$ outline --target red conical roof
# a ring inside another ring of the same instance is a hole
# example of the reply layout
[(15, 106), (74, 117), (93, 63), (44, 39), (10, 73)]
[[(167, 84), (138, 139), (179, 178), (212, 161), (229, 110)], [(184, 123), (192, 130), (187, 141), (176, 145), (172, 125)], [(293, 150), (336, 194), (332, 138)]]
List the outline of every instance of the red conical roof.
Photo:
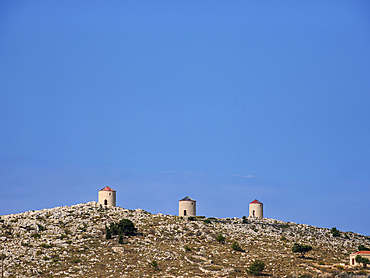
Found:
[(112, 189), (108, 186), (105, 187), (99, 191), (111, 191), (115, 192), (116, 191)]
[(259, 204), (263, 204), (261, 202), (256, 199), (255, 200), (251, 202), (251, 204), (254, 203)]

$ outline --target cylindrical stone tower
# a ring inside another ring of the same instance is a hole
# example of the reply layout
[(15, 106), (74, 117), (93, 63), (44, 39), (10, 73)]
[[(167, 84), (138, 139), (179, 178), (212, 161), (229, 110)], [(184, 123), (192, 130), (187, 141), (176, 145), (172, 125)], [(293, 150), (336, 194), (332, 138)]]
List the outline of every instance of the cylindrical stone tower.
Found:
[(116, 205), (116, 191), (107, 186), (106, 186), (98, 192), (98, 203), (104, 206), (111, 206), (115, 207)]
[(179, 216), (196, 216), (196, 201), (187, 196), (186, 197), (180, 200), (179, 203)]
[(249, 217), (254, 218), (263, 218), (263, 203), (262, 203), (256, 199), (250, 203), (249, 206)]

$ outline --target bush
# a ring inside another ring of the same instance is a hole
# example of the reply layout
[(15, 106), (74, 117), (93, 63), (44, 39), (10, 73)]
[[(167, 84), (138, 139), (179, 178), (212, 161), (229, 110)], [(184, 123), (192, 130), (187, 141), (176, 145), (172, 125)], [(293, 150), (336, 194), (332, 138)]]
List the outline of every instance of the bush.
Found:
[(337, 227), (333, 227), (331, 230), (331, 232), (334, 238), (335, 237), (339, 237), (340, 235), (340, 231), (335, 228)]
[(210, 224), (211, 222), (209, 219), (205, 219), (203, 222), (206, 224)]
[(370, 251), (370, 248), (368, 248), (363, 245), (359, 245), (358, 247), (358, 251)]
[(43, 254), (44, 253), (40, 250), (37, 250), (36, 255), (38, 255), (38, 256)]
[(71, 244), (73, 242), (71, 240), (67, 240), (66, 242), (67, 244)]
[(243, 216), (242, 219), (243, 219), (242, 223), (245, 224), (249, 223), (248, 222), (248, 220), (246, 216)]
[(43, 231), (47, 229), (43, 226), (39, 224), (36, 225), (38, 225), (38, 229), (39, 231)]
[(298, 277), (300, 278), (310, 278), (313, 276), (309, 274), (303, 274)]
[(151, 263), (151, 267), (155, 270), (159, 270), (159, 268), (157, 262), (153, 260)]
[(47, 248), (51, 248), (52, 246), (45, 243), (43, 243), (39, 245), (40, 247)]
[(118, 222), (119, 223), (114, 223), (114, 222), (110, 224), (109, 229), (107, 226), (106, 229), (108, 235), (108, 230), (110, 231), (111, 235), (127, 235), (125, 236), (135, 235), (135, 234), (137, 230), (134, 226), (133, 222), (127, 219), (123, 219)]
[(303, 245), (296, 243), (295, 242), (292, 248), (292, 252), (295, 253), (301, 253), (301, 256), (304, 257), (305, 253), (310, 252), (308, 251), (312, 250), (312, 247), (308, 245)]
[(71, 263), (80, 263), (81, 261), (81, 259), (75, 258), (71, 260)]
[(111, 232), (109, 228), (107, 226), (105, 227), (106, 231), (106, 239), (108, 240), (112, 238)]
[(41, 235), (37, 233), (33, 233), (32, 235), (31, 233), (31, 237), (36, 238), (40, 238), (41, 236)]
[(184, 247), (185, 251), (189, 251), (188, 252), (192, 250), (188, 245), (185, 245)]
[(120, 234), (118, 242), (119, 244), (123, 244), (124, 243), (123, 238), (122, 234), (121, 236)]
[(243, 251), (239, 244), (238, 243), (234, 241), (232, 245), (231, 246), (232, 249), (236, 251)]
[(68, 236), (64, 234), (60, 236), (59, 239), (64, 240), (62, 239), (68, 238)]
[(355, 261), (360, 264), (362, 263), (363, 265), (367, 264), (370, 264), (370, 260), (367, 258), (363, 257), (359, 255), (358, 255), (355, 257)]
[(59, 255), (52, 255), (51, 258), (53, 263), (57, 263), (58, 262), (60, 258), (59, 259)]
[(226, 239), (222, 234), (219, 234), (216, 239), (216, 241), (220, 243), (224, 243)]
[(325, 263), (321, 261), (317, 264), (320, 265), (325, 265)]
[(191, 221), (195, 221), (197, 219), (195, 217), (191, 216), (187, 218), (189, 219), (187, 220)]
[(264, 262), (260, 261), (262, 260), (257, 260), (249, 267), (250, 268), (246, 270), (248, 274), (253, 275), (260, 275), (262, 272), (265, 266)]

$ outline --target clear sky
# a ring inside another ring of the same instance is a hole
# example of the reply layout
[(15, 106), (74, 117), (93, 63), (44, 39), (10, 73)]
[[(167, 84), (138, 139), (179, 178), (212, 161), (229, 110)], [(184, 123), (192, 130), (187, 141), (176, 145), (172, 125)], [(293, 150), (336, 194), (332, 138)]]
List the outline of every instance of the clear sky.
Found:
[(107, 185), (117, 190), (117, 205), (130, 209), (141, 208), (154, 213), (177, 214), (178, 200), (188, 195), (197, 200), (198, 215), (225, 217), (240, 217), (248, 214), (248, 204), (256, 198), (264, 203), (266, 217), (370, 235), (370, 1), (76, 1), (0, 1), (0, 188), (0, 215), (97, 200), (97, 191)]

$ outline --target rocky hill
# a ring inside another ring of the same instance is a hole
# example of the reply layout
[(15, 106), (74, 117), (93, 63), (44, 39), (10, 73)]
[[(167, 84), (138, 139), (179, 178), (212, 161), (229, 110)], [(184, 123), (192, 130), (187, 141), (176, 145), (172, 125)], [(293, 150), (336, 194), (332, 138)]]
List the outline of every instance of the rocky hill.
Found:
[[(95, 202), (1, 216), (0, 225), (0, 237), (1, 251), (4, 255), (4, 277), (245, 277), (249, 275), (245, 271), (257, 258), (265, 263), (264, 275), (282, 277), (316, 276), (347, 277), (355, 275), (369, 276), (369, 270), (348, 267), (349, 253), (355, 252), (360, 244), (370, 246), (370, 238), (351, 232), (341, 232), (339, 237), (334, 237), (329, 229), (271, 219), (255, 220), (251, 219), (207, 218), (201, 217), (187, 219), (176, 216), (149, 213), (141, 209), (131, 210), (118, 207), (103, 209)], [(105, 233), (105, 226), (123, 219), (130, 219), (135, 225), (138, 233), (134, 236), (126, 236), (120, 245), (117, 235), (107, 241)], [(294, 242), (312, 246), (313, 250), (303, 258), (291, 252)], [(227, 239), (223, 244), (215, 240), (220, 233)], [(243, 251), (235, 251), (230, 247), (236, 241)]]

